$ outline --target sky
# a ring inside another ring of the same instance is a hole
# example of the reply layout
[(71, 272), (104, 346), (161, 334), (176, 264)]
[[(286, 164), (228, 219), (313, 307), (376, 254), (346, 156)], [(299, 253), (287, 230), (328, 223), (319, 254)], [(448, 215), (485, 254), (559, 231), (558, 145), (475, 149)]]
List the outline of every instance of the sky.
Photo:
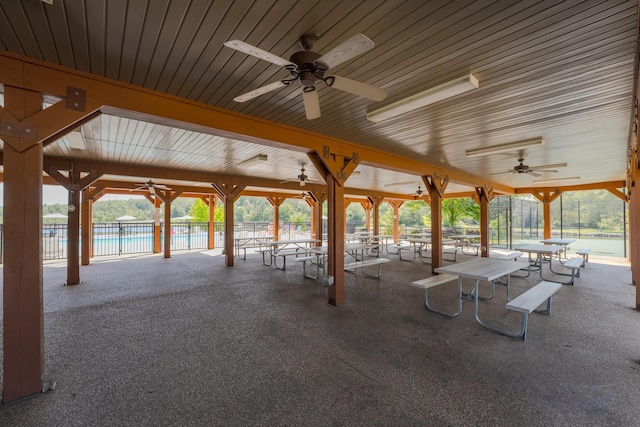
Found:
[[(68, 192), (63, 186), (59, 186), (43, 185), (43, 205), (64, 204), (68, 203)], [(101, 201), (108, 200), (124, 200), (139, 197), (124, 195), (106, 195), (100, 199)], [(0, 206), (2, 206), (4, 198), (3, 184), (0, 184)]]

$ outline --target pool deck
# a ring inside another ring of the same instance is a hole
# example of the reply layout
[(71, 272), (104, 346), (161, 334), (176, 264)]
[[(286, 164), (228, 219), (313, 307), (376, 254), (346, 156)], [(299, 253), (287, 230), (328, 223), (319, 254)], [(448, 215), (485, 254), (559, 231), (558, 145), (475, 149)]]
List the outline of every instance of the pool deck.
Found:
[[(235, 267), (225, 267), (220, 250), (172, 253), (170, 260), (158, 255), (97, 258), (79, 271), (83, 284), (65, 287), (66, 267), (63, 262), (46, 262), (44, 269), (45, 336), (45, 379), (57, 381), (56, 389), (30, 399), (0, 406), (0, 426), (199, 425), (255, 425), (516, 426), (624, 426), (640, 425), (640, 313), (634, 309), (635, 295), (628, 263), (592, 257), (574, 286), (563, 286), (554, 297), (551, 317), (531, 314), (526, 342), (507, 337), (480, 327), (473, 317), (473, 303), (464, 300), (462, 315), (453, 319), (424, 310), (422, 290), (411, 286), (411, 282), (429, 276), (429, 264), (399, 261), (395, 255), (382, 268), (382, 280), (345, 272), (346, 304), (338, 308), (326, 305), (326, 289), (320, 280), (303, 279), (301, 264), (290, 261), (285, 271), (263, 266), (260, 254), (250, 254), (245, 262), (237, 258)], [(516, 328), (520, 314), (504, 309), (505, 289), (498, 285), (494, 299), (480, 304), (483, 317), (502, 326)], [(431, 289), (430, 303), (455, 310), (455, 285)], [(527, 279), (513, 279), (512, 297), (540, 281), (539, 276)]]

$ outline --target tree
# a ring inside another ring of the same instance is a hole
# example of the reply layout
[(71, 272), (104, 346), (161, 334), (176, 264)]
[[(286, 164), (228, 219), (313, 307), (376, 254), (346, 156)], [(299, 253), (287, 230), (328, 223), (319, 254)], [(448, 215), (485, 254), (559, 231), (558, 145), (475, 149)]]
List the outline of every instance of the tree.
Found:
[(199, 222), (209, 222), (209, 208), (202, 199), (196, 199), (195, 203), (190, 207), (189, 213), (194, 219), (194, 221)]
[(443, 224), (453, 229), (460, 225), (461, 221), (464, 219), (470, 219), (477, 223), (479, 219), (479, 206), (474, 201), (469, 198), (459, 198), (457, 199), (446, 199), (442, 201), (442, 208)]

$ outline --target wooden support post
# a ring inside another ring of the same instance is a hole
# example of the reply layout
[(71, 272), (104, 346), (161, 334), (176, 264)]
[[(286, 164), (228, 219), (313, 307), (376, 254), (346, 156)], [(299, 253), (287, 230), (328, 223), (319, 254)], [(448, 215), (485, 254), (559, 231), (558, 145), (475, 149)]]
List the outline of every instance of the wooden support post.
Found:
[(154, 208), (154, 215), (153, 238), (154, 246), (153, 253), (158, 253), (162, 252), (162, 245), (161, 238), (162, 234), (161, 229), (161, 208), (163, 201), (161, 197), (157, 194), (153, 200)]
[[(93, 255), (93, 230), (92, 215), (93, 203), (101, 198), (106, 192), (105, 188), (98, 184), (96, 187), (90, 186), (82, 190), (83, 205), (82, 222), (83, 226), (82, 233), (82, 246), (81, 250), (82, 254), (82, 265), (88, 265)], [(84, 202), (86, 198), (88, 206), (85, 213), (85, 206)], [(86, 231), (84, 226), (85, 222), (88, 225)], [(87, 236), (85, 236), (85, 231), (87, 232)]]
[(67, 285), (75, 285), (80, 283), (80, 275), (79, 271), (80, 259), (79, 247), (80, 235), (80, 212), (81, 195), (82, 191), (89, 188), (102, 174), (95, 169), (88, 171), (88, 174), (81, 178), (81, 170), (74, 167), (73, 163), (69, 163), (69, 165), (65, 168), (68, 172), (68, 176), (63, 175), (55, 166), (45, 167), (47, 174), (68, 190), (68, 203), (69, 207), (68, 224), (67, 253)]
[(279, 240), (279, 208), (282, 203), (286, 200), (285, 197), (279, 196), (270, 196), (266, 198), (273, 207), (273, 212), (274, 234), (274, 240)]
[(205, 200), (204, 196), (203, 199), (209, 208), (209, 219), (208, 217), (209, 224), (208, 231), (209, 229), (208, 236), (208, 249), (215, 249), (215, 211), (217, 206), (217, 202), (218, 198), (214, 195), (208, 195)]
[(225, 182), (219, 181), (216, 183), (212, 184), (215, 189), (223, 200), (224, 206), (224, 249), (226, 266), (234, 266), (234, 203), (240, 196), (246, 185), (238, 182)]
[(442, 201), (448, 182), (448, 176), (442, 177), (435, 173), (433, 175), (423, 176), (423, 181), (429, 193), (431, 201), (431, 236), (432, 254), (431, 273), (435, 274), (434, 270), (442, 265)]
[(630, 234), (629, 238), (630, 244), (630, 259), (632, 278), (632, 284), (635, 288), (636, 300), (636, 310), (640, 310), (640, 293), (638, 289), (640, 285), (640, 204), (640, 195), (634, 181), (633, 186), (630, 186), (629, 211), (629, 226)]
[(490, 216), (489, 205), (494, 196), (492, 187), (476, 187), (476, 193), (477, 201), (480, 207), (480, 248), (482, 257), (489, 257), (489, 230)]
[[(42, 186), (43, 148), (41, 144), (36, 144), (25, 150), (19, 150), (23, 137), (14, 137), (3, 134), (4, 146), (3, 150), (4, 212), (4, 233), (3, 298), (3, 402), (9, 402), (41, 391), (44, 368), (44, 324), (42, 278)], [(20, 121), (41, 109), (41, 94), (5, 86), (5, 108)]]
[(388, 202), (393, 209), (394, 214), (393, 217), (393, 236), (394, 242), (399, 242), (399, 211), (400, 207), (405, 203), (401, 200), (392, 200)]
[(307, 155), (327, 184), (328, 218), (328, 241), (327, 268), (329, 284), (328, 291), (328, 303), (336, 306), (344, 304), (344, 257), (345, 225), (346, 217), (345, 212), (344, 183), (359, 164), (359, 155), (355, 152), (349, 158), (339, 153), (332, 153), (330, 147), (324, 146), (322, 156), (314, 152)]
[(172, 239), (171, 218), (171, 199), (170, 192), (168, 189), (165, 193), (164, 202), (164, 258), (170, 258), (171, 254), (171, 243)]
[(323, 234), (323, 219), (322, 210), (323, 204), (327, 197), (327, 193), (318, 191), (307, 191), (305, 194), (304, 199), (311, 208), (312, 212), (311, 218), (311, 238), (321, 241), (315, 245), (322, 246)]
[(373, 210), (373, 235), (380, 235), (379, 212), (379, 208), (384, 199), (384, 196), (369, 196), (368, 198)]
[(344, 304), (344, 249), (345, 223), (346, 219), (344, 203), (344, 188), (329, 174), (327, 178), (328, 194), (328, 211), (329, 215), (328, 234), (328, 275), (333, 279), (328, 289), (328, 303), (336, 306)]
[(361, 201), (360, 203), (364, 211), (365, 215), (365, 227), (367, 231), (371, 231), (371, 212), (373, 207), (372, 202), (368, 199), (365, 201)]
[(171, 225), (171, 203), (180, 196), (183, 192), (175, 190), (167, 190), (163, 191), (159, 190), (156, 190), (156, 196), (160, 195), (160, 197), (164, 202), (165, 206), (164, 219), (164, 258), (171, 258), (171, 243), (173, 236)]
[[(75, 285), (80, 283), (79, 258), (79, 254), (80, 234), (79, 230), (80, 226), (80, 201), (81, 191), (73, 189), (69, 190), (68, 199), (69, 210), (68, 215), (68, 227), (67, 250), (67, 285)], [(71, 170), (70, 175), (72, 182), (77, 182), (80, 178), (80, 172)]]
[(551, 203), (562, 194), (559, 188), (554, 190), (545, 190), (539, 191), (537, 190), (532, 193), (535, 197), (543, 203), (544, 229), (543, 233), (544, 239), (551, 238)]

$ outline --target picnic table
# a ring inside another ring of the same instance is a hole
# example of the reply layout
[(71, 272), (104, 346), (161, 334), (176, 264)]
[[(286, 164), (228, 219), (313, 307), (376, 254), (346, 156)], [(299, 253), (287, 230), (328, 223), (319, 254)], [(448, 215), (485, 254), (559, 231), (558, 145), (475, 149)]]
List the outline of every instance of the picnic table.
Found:
[[(303, 272), (303, 276), (311, 278), (316, 278), (320, 276), (320, 269), (322, 269), (324, 277), (324, 270), (326, 263), (326, 259), (328, 252), (328, 246), (315, 246), (307, 249), (307, 252), (313, 256), (298, 259), (304, 263)], [(344, 251), (345, 255), (353, 258), (356, 263), (364, 260), (365, 251), (376, 246), (369, 244), (353, 242), (349, 242), (344, 244)], [(310, 261), (315, 255), (315, 262), (312, 263), (317, 267), (316, 275), (310, 275), (306, 273), (306, 262)], [(385, 260), (385, 258), (379, 258)]]
[[(291, 240), (283, 240), (263, 242), (264, 249), (259, 249), (263, 256), (263, 264), (269, 266), (273, 265), (277, 268), (282, 269), (286, 269), (286, 257), (290, 255), (294, 255), (296, 256), (307, 253), (309, 248), (313, 245), (321, 242), (321, 240), (315, 239), (295, 239)], [(282, 267), (278, 267), (277, 260), (278, 256), (282, 257), (283, 261)], [(270, 262), (266, 264), (266, 256), (269, 255)]]
[[(551, 245), (555, 245), (562, 246), (563, 248), (561, 252), (561, 256), (562, 254), (566, 260), (567, 258), (567, 246), (575, 242), (575, 239), (553, 238), (548, 238), (550, 239), (545, 239), (540, 241), (541, 243)], [(558, 260), (561, 260), (560, 256)]]
[(261, 249), (266, 246), (265, 244), (273, 240), (276, 236), (252, 236), (248, 237), (242, 237), (234, 238), (235, 255), (240, 258), (240, 252), (242, 249), (244, 256), (240, 259), (246, 259), (246, 249)]
[[(528, 253), (529, 263), (529, 275), (532, 267), (539, 268), (540, 279), (547, 280), (543, 277), (542, 268), (544, 262), (548, 262), (551, 273), (562, 275), (568, 275), (564, 273), (554, 271), (552, 266), (553, 256), (556, 255), (560, 261), (561, 254), (563, 247), (558, 245), (544, 244), (530, 244), (522, 246), (516, 247), (515, 250)], [(532, 254), (536, 254), (535, 260), (532, 260)]]
[[(463, 253), (468, 253), (464, 250), (472, 247), (470, 240), (475, 239), (480, 239), (480, 235), (462, 234), (458, 234), (456, 235), (452, 235), (446, 236), (450, 239), (456, 240), (455, 246), (460, 247)], [(476, 255), (478, 254), (478, 245), (475, 245), (474, 248), (475, 250), (473, 254)]]
[[(479, 283), (482, 281), (491, 283), (492, 287), (492, 296), (484, 299), (490, 299), (493, 295), (494, 281), (502, 277), (506, 276), (507, 296), (507, 301), (509, 301), (510, 279), (511, 273), (518, 271), (523, 266), (519, 262), (511, 260), (504, 260), (492, 258), (481, 257), (473, 260), (449, 265), (436, 268), (434, 272), (458, 276), (459, 286), (459, 298), (473, 299), (475, 307), (475, 317), (477, 322), (482, 326), (500, 333), (505, 333), (505, 331), (492, 325), (486, 323), (479, 318)], [(468, 278), (474, 280), (474, 284), (472, 290), (466, 295), (462, 288), (462, 278)], [(460, 311), (462, 306), (460, 303)]]

